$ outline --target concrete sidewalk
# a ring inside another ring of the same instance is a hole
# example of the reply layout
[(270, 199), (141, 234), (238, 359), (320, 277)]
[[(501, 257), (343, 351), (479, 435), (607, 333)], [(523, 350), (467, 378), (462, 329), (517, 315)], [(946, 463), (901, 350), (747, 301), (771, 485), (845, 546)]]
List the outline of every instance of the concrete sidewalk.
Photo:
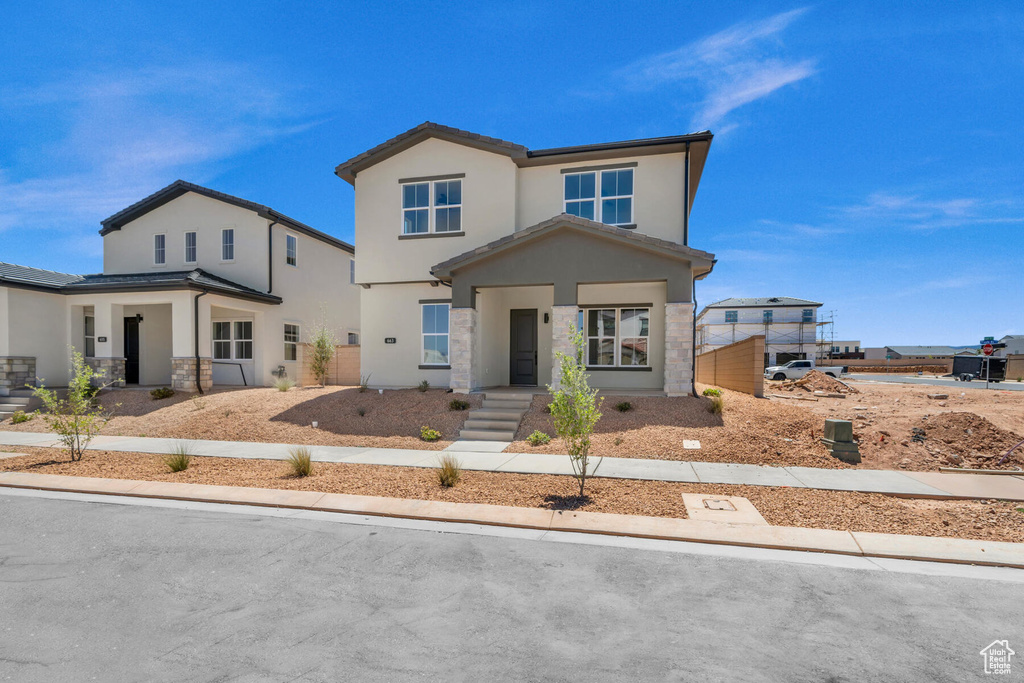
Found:
[[(693, 483), (773, 486), (880, 493), (907, 497), (1024, 500), (1024, 476), (900, 472), (884, 470), (827, 469), (800, 467), (770, 467), (756, 465), (606, 457), (594, 459), (593, 476), (599, 477)], [(459, 452), (457, 456), (466, 470), (536, 474), (572, 475), (572, 466), (567, 456), (535, 453)], [(441, 451), (353, 447), (311, 446), (314, 461), (416, 467), (437, 467)], [(190, 440), (192, 454), (198, 456), (284, 460), (295, 445), (269, 443)], [(97, 436), (90, 445), (90, 450), (168, 454), (184, 440), (142, 437)], [(60, 445), (56, 434), (0, 431), (0, 445), (19, 447), (52, 447)]]

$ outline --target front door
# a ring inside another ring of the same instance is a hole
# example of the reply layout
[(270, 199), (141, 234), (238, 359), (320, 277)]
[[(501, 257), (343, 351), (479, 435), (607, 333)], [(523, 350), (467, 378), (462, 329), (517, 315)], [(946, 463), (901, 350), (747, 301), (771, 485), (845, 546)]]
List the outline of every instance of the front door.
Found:
[(139, 341), (139, 320), (135, 317), (126, 317), (124, 320), (124, 355), (126, 359), (125, 366), (125, 384), (139, 384), (139, 377), (140, 359), (139, 350), (140, 346)]
[(528, 385), (535, 386), (537, 382), (537, 309), (515, 309), (510, 312), (510, 385)]

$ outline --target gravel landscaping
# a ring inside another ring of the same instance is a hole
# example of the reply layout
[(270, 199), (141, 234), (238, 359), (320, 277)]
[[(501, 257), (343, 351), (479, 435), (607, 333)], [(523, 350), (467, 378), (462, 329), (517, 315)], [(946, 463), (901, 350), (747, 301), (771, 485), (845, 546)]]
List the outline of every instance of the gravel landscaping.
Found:
[[(465, 471), (457, 487), (445, 489), (438, 484), (435, 471), (430, 469), (346, 464), (316, 463), (311, 477), (292, 477), (286, 462), (195, 457), (187, 471), (170, 473), (160, 455), (89, 451), (81, 462), (69, 463), (62, 452), (52, 449), (27, 449), (29, 455), (2, 460), (3, 470), (66, 475), (305, 490), (455, 502), (467, 502), (551, 509), (574, 507), (575, 479), (565, 476), (475, 472)], [(686, 492), (747, 497), (770, 524), (774, 525), (1024, 542), (1024, 512), (1018, 510), (1020, 503), (905, 499), (873, 494), (772, 487), (686, 484), (603, 479), (593, 479), (587, 486), (589, 501), (577, 508), (588, 511), (684, 518), (686, 514), (680, 493)]]

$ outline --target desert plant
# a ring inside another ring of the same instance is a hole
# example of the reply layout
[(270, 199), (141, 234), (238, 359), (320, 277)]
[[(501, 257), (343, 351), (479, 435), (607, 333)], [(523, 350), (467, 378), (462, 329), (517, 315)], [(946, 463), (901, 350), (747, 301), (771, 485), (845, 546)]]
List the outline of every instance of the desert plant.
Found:
[(321, 386), (325, 386), (331, 363), (335, 355), (337, 340), (334, 330), (327, 322), (326, 305), (321, 304), (321, 317), (312, 325), (309, 339), (310, 349), (309, 354), (311, 371)]
[(422, 380), (417, 387), (420, 392), (427, 392), (430, 387), (430, 383), (426, 380)]
[(171, 472), (180, 472), (186, 470), (190, 465), (193, 449), (192, 444), (186, 441), (178, 441), (174, 445), (170, 454), (165, 457), (164, 462)]
[(588, 470), (591, 439), (594, 426), (601, 417), (600, 409), (604, 398), (598, 398), (598, 390), (589, 387), (585, 363), (585, 346), (582, 332), (573, 326), (571, 332), (571, 343), (574, 350), (573, 355), (557, 352), (560, 371), (558, 388), (547, 386), (553, 397), (550, 407), (557, 435), (564, 440), (575, 475), (580, 484), (579, 497), (583, 497)]
[(432, 442), (439, 440), (441, 436), (440, 432), (431, 428), (425, 425), (421, 427), (421, 438), (423, 441)]
[(174, 395), (175, 391), (168, 387), (159, 387), (161, 388), (154, 389), (149, 392), (153, 400), (160, 400), (168, 398)]
[(537, 446), (549, 443), (551, 439), (549, 435), (539, 430), (536, 430), (528, 436), (526, 440), (532, 446)]
[(367, 410), (363, 407), (358, 407), (357, 410), (357, 414), (361, 417), (365, 416)]
[(48, 427), (58, 434), (72, 461), (80, 461), (84, 450), (108, 419), (104, 414), (101, 407), (94, 404), (92, 399), (98, 389), (106, 385), (93, 386), (93, 380), (102, 378), (105, 371), (95, 371), (85, 363), (83, 355), (72, 347), (71, 352), (71, 371), (67, 398), (61, 399), (56, 392), (45, 388), (42, 384), (37, 388), (33, 388), (34, 395), (42, 401), (45, 411), (42, 415)]
[(34, 415), (30, 413), (28, 414), (21, 410), (16, 410), (12, 415), (11, 420), (12, 424), (19, 424), (30, 421)]
[(631, 411), (633, 407), (631, 403), (627, 401), (624, 401), (616, 404), (615, 408), (620, 412), (626, 412)]
[(719, 396), (711, 396), (707, 408), (709, 412), (715, 415), (720, 415), (724, 412), (725, 406), (725, 401), (723, 397)]
[(1015, 379), (1018, 383), (1023, 382), (1024, 382), (1024, 377), (1019, 377)]
[(304, 477), (309, 476), (312, 472), (313, 466), (311, 457), (312, 455), (310, 448), (305, 446), (300, 446), (289, 449), (289, 457), (287, 461), (292, 470), (293, 474), (298, 477)]
[(437, 470), (438, 481), (442, 487), (452, 487), (456, 486), (462, 475), (462, 469), (460, 461), (453, 454), (445, 454), (439, 458), (439, 466)]
[(370, 377), (372, 376), (372, 373), (365, 375), (361, 375), (360, 379), (359, 388), (359, 393), (365, 393), (368, 389)]
[(617, 436), (614, 440), (614, 445), (617, 446), (621, 445), (624, 441), (622, 437)]
[(720, 390), (716, 388), (708, 387), (703, 390), (702, 395), (708, 397), (716, 396), (720, 396), (721, 394)]
[(462, 399), (452, 399), (449, 403), (449, 409), (453, 411), (463, 411), (469, 408), (469, 402)]
[(193, 407), (193, 411), (203, 410), (206, 406), (206, 399), (196, 394), (190, 401)]
[(281, 392), (286, 392), (295, 386), (295, 382), (290, 379), (285, 377), (281, 377), (275, 381), (274, 385), (277, 390)]

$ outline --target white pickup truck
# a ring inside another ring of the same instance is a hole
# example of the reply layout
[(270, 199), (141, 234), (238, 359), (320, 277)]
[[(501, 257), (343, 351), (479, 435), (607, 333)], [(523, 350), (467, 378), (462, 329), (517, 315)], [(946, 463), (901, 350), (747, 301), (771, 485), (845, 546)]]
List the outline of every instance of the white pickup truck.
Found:
[(783, 365), (767, 367), (764, 372), (765, 379), (780, 380), (794, 380), (800, 378), (812, 369), (817, 369), (821, 372), (834, 378), (838, 378), (848, 370), (845, 366), (824, 366), (816, 368), (814, 360), (793, 360)]

